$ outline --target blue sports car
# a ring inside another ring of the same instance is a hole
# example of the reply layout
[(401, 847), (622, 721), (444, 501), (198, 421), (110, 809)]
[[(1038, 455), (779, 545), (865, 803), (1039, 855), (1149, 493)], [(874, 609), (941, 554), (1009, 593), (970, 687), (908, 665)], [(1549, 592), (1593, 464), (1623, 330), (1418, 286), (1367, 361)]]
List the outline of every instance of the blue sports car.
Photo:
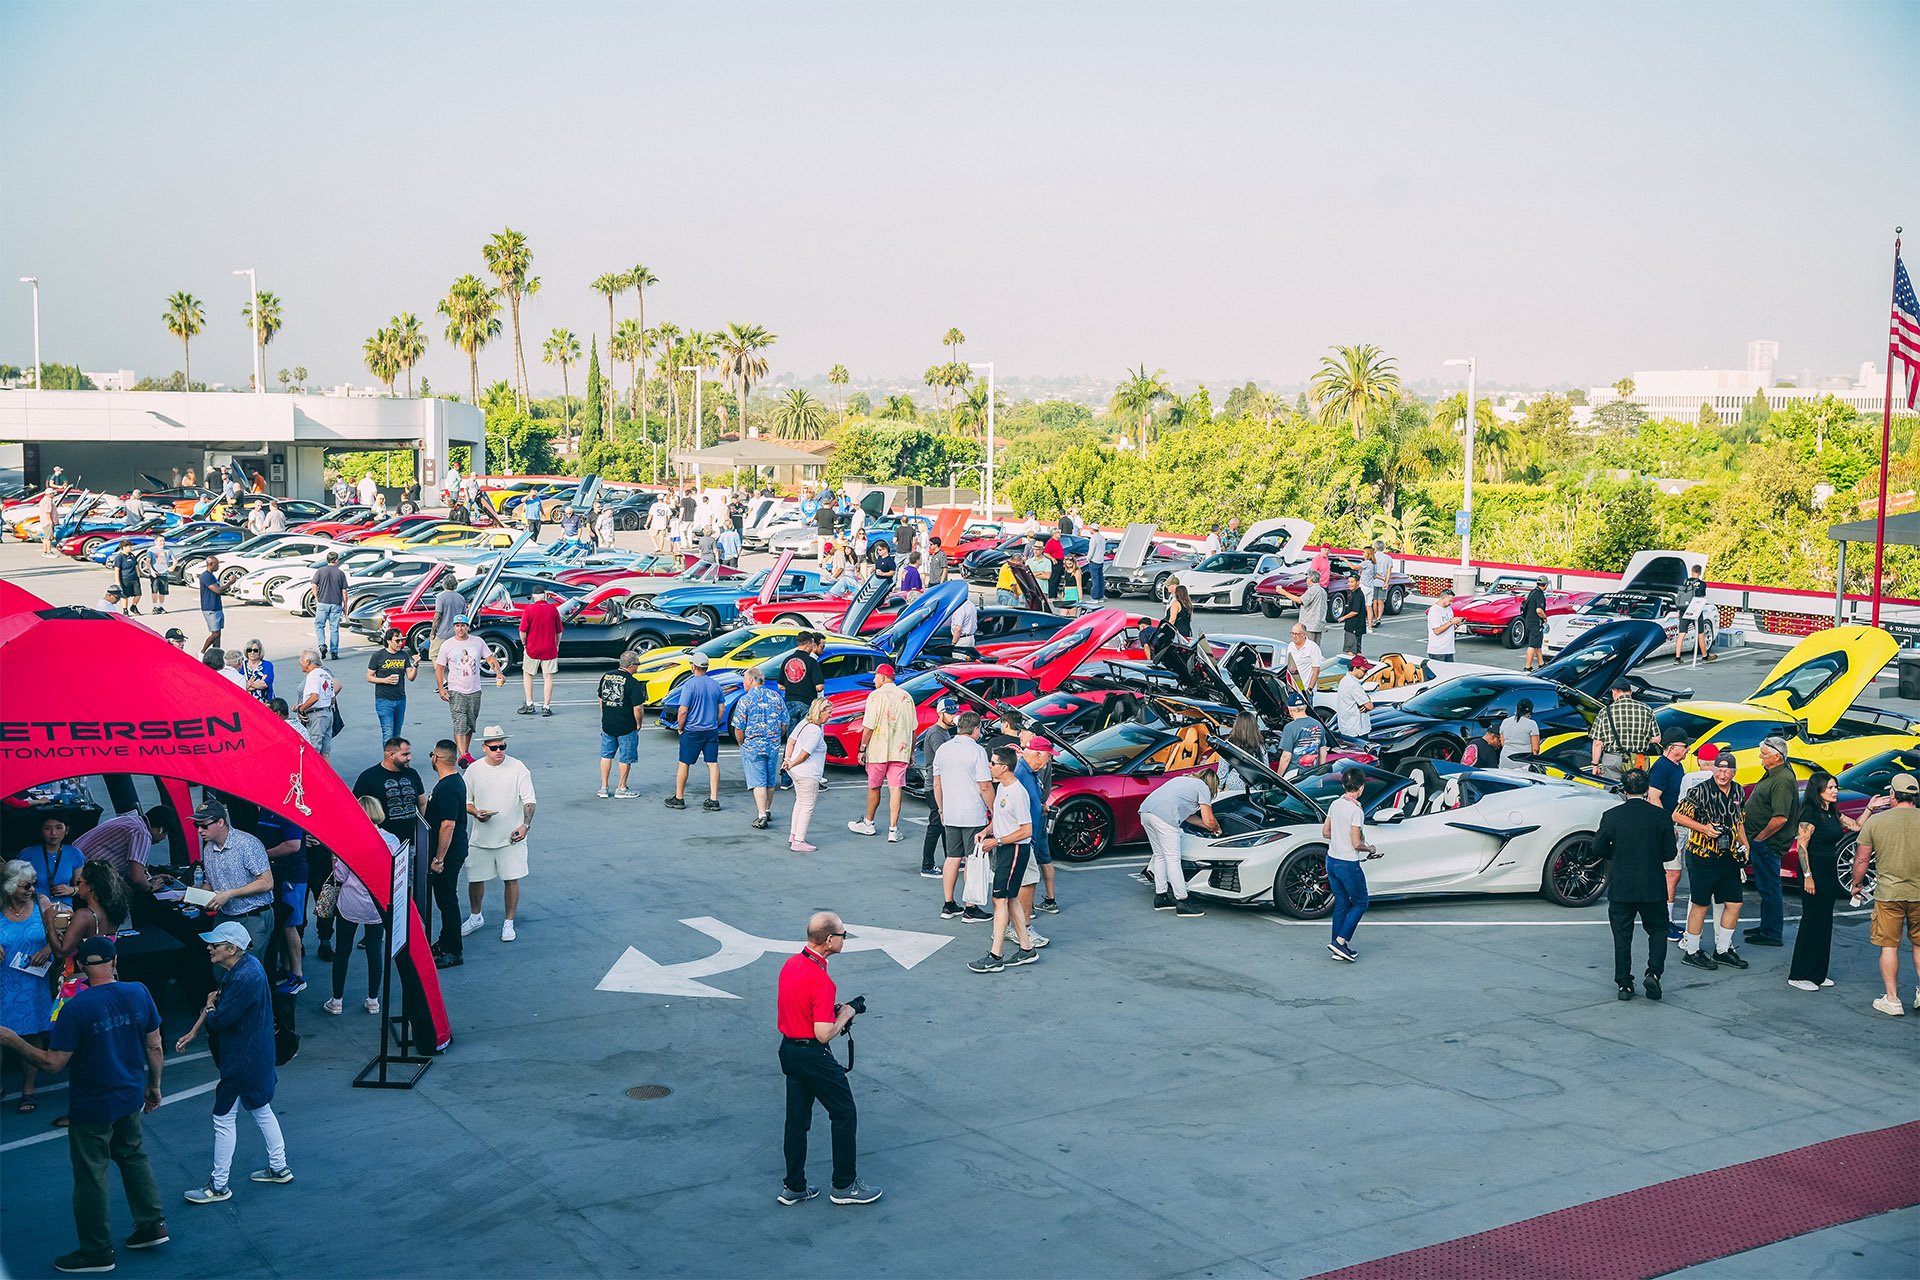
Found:
[[(700, 622), (714, 635), (739, 620), (739, 600), (757, 596), (766, 586), (770, 569), (764, 569), (750, 578), (731, 578), (715, 581), (669, 586), (653, 595), (651, 605), (654, 610)], [(786, 597), (823, 592), (827, 587), (816, 571), (787, 568), (782, 572), (777, 591), (777, 596)]]

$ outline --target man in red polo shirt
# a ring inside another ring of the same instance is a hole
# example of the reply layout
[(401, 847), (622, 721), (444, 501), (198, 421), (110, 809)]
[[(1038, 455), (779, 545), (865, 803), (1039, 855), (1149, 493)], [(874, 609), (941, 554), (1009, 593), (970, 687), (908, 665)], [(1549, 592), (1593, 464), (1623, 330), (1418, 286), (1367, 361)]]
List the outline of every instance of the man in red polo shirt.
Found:
[(542, 592), (524, 606), (519, 624), (524, 643), (523, 676), (525, 702), (517, 714), (536, 715), (533, 699), (533, 681), (536, 674), (543, 676), (543, 700), (537, 713), (546, 716), (552, 716), (551, 702), (559, 652), (559, 641), (563, 626), (561, 616), (552, 593)]
[(831, 1124), (833, 1160), (833, 1204), (869, 1204), (880, 1198), (881, 1192), (860, 1182), (855, 1171), (856, 1109), (844, 1069), (826, 1046), (846, 1030), (858, 1011), (836, 1002), (836, 988), (827, 971), (828, 958), (843, 949), (847, 931), (837, 914), (823, 910), (810, 917), (806, 946), (783, 965), (778, 983), (777, 1021), (782, 1040), (778, 1056), (788, 1089), (784, 1147), (788, 1170), (777, 1202), (791, 1206), (819, 1195), (818, 1188), (806, 1184), (805, 1166), (812, 1108), (816, 1100), (827, 1110)]

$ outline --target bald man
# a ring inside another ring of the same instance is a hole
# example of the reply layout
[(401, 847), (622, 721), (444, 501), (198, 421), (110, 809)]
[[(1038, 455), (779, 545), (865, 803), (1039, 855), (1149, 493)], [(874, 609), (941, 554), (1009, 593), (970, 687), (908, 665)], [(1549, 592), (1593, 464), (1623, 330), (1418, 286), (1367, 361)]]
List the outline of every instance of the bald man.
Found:
[(848, 933), (837, 914), (823, 910), (810, 917), (805, 947), (783, 965), (778, 982), (777, 1019), (781, 1042), (778, 1059), (788, 1088), (784, 1144), (787, 1170), (777, 1202), (788, 1207), (818, 1196), (818, 1188), (806, 1184), (805, 1166), (812, 1108), (817, 1100), (827, 1111), (831, 1125), (833, 1161), (833, 1204), (862, 1205), (879, 1200), (881, 1192), (858, 1181), (855, 1165), (857, 1113), (845, 1071), (827, 1047), (834, 1038), (846, 1032), (858, 1010), (851, 1005), (837, 1003), (837, 990), (827, 971), (829, 958), (843, 950)]

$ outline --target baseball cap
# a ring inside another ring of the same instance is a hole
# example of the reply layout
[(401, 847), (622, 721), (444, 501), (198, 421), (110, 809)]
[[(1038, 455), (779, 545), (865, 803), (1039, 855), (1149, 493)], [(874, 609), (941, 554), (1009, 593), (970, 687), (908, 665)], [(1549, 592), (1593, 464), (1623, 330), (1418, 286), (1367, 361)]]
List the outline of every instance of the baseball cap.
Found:
[(121, 589), (116, 585), (111, 585), (106, 588), (104, 593), (106, 596), (115, 597), (122, 595)]
[(1290, 710), (1296, 708), (1304, 708), (1306, 704), (1304, 697), (1296, 691), (1289, 689), (1284, 695), (1284, 706)]
[[(1737, 767), (1737, 762), (1734, 757), (1734, 750), (1729, 744), (1723, 743), (1711, 744), (1713, 752), (1712, 763), (1714, 768), (1726, 767), (1731, 769)], [(1704, 748), (1700, 755), (1705, 756)]]
[(692, 666), (698, 668), (706, 668), (709, 664), (708, 655), (698, 649), (694, 649), (689, 654), (689, 661)]
[(229, 943), (246, 951), (250, 946), (250, 936), (245, 928), (236, 921), (225, 921), (207, 932), (199, 935), (202, 940), (210, 944)]
[(113, 938), (102, 935), (97, 935), (81, 941), (76, 953), (81, 964), (86, 965), (111, 962), (117, 958), (117, 950)]
[(1900, 773), (1891, 778), (1890, 790), (1897, 794), (1909, 794), (1920, 793), (1920, 779), (1909, 773)]
[(896, 674), (894, 666), (890, 664), (883, 663), (876, 669), (876, 675), (883, 675), (891, 678)]
[(470, 625), (470, 617), (464, 613), (455, 615), (452, 621), (452, 625)]
[(1770, 735), (1762, 741), (1761, 746), (1771, 750), (1784, 758), (1788, 753), (1788, 741), (1780, 735)]
[(229, 816), (226, 806), (219, 799), (205, 798), (193, 813), (193, 822), (206, 822), (227, 821)]
[(1355, 655), (1349, 663), (1349, 669), (1356, 673), (1370, 670), (1374, 664), (1363, 656)]
[(1548, 575), (1544, 574), (1536, 575), (1535, 582), (1542, 587), (1549, 585), (1550, 579)]
[(185, 633), (179, 627), (169, 627), (164, 634), (164, 639), (168, 641), (180, 641), (184, 642), (187, 638)]
[(942, 714), (957, 715), (960, 710), (960, 704), (957, 698), (950, 696), (940, 698), (936, 705), (936, 710)]
[(1053, 744), (1047, 739), (1038, 735), (1030, 735), (1023, 743), (1023, 750), (1052, 755), (1054, 751)]

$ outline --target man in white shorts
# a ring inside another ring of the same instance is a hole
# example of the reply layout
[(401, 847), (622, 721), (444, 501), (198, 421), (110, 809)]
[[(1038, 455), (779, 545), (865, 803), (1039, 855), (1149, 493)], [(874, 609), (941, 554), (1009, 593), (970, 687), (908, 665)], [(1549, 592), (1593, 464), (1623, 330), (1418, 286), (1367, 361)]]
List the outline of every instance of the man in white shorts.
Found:
[(467, 811), (472, 818), (466, 867), (469, 889), (470, 914), (460, 927), (464, 937), (486, 924), (482, 909), (486, 882), (497, 878), (504, 882), (504, 917), (501, 940), (508, 943), (516, 939), (515, 917), (519, 900), (519, 881), (527, 875), (529, 860), (526, 839), (535, 813), (536, 799), (533, 781), (525, 764), (506, 755), (508, 735), (500, 725), (488, 725), (482, 734), (483, 752), (463, 773), (468, 798)]

